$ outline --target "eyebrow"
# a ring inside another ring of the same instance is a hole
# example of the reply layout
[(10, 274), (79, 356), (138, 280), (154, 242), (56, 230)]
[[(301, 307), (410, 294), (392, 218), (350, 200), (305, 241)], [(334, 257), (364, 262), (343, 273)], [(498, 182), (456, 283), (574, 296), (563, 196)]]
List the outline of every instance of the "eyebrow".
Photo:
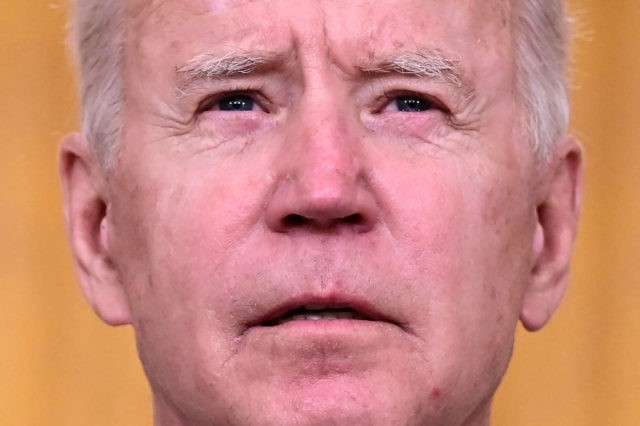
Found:
[[(466, 78), (459, 61), (449, 58), (437, 51), (425, 51), (423, 52), (405, 52), (379, 61), (367, 66), (362, 66), (357, 68), (362, 74), (371, 76), (389, 74), (401, 74), (430, 79), (450, 85), (464, 93), (465, 97), (472, 97), (474, 92), (473, 87)], [(263, 51), (242, 51), (240, 52), (228, 52), (223, 54), (207, 53), (200, 54), (187, 61), (184, 65), (176, 69), (176, 73), (181, 77), (182, 83), (179, 87), (180, 93), (188, 92), (189, 88), (201, 81), (216, 79), (225, 79), (254, 73), (272, 67), (282, 58), (273, 52)]]
[(431, 51), (427, 52), (409, 52), (400, 54), (383, 60), (370, 66), (359, 68), (365, 74), (385, 74), (392, 73), (409, 75), (422, 78), (426, 78), (451, 85), (455, 88), (463, 91), (467, 96), (471, 96), (474, 92), (473, 87), (468, 81), (459, 61), (447, 57), (436, 51)]
[(270, 52), (258, 52), (244, 51), (242, 52), (230, 52), (222, 54), (206, 53), (200, 54), (187, 61), (185, 65), (177, 68), (176, 71), (182, 81), (179, 87), (181, 93), (187, 92), (189, 88), (200, 81), (229, 78), (240, 75), (247, 75), (255, 72), (262, 68), (271, 67), (278, 59), (276, 55)]

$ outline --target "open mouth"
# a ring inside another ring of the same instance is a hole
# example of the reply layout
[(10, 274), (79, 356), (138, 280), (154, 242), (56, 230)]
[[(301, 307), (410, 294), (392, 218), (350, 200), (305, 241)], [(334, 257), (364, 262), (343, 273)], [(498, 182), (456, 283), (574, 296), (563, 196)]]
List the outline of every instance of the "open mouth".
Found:
[(307, 321), (330, 320), (338, 320), (342, 319), (370, 321), (373, 319), (368, 316), (351, 308), (345, 307), (337, 307), (318, 305), (305, 305), (287, 311), (283, 314), (263, 322), (262, 325), (269, 327), (284, 324), (293, 321)]

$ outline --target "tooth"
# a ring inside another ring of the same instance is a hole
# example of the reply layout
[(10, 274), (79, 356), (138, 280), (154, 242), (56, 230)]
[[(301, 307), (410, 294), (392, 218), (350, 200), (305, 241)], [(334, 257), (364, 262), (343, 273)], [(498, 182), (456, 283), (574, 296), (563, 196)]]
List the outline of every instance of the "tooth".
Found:
[(280, 325), (292, 321), (313, 321), (324, 320), (347, 319), (365, 320), (365, 317), (358, 313), (348, 309), (342, 310), (326, 308), (326, 307), (321, 308), (321, 305), (308, 305), (304, 308), (311, 312), (298, 313), (280, 318), (274, 321), (274, 325)]
[(312, 321), (324, 319), (326, 315), (320, 314), (296, 314), (291, 317), (291, 320), (312, 320)]

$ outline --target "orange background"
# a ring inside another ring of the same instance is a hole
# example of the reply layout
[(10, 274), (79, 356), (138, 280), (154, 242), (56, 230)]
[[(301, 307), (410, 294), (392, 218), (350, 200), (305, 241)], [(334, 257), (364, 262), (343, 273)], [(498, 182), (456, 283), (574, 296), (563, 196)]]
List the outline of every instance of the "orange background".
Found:
[[(127, 328), (110, 328), (99, 322), (82, 298), (72, 270), (71, 259), (63, 230), (56, 153), (61, 136), (77, 127), (77, 98), (63, 43), (65, 11), (62, 0), (2, 0), (0, 8), (0, 425), (151, 425), (150, 395), (135, 353), (132, 331)], [(519, 329), (514, 359), (495, 406), (494, 426), (635, 426), (640, 425), (640, 192), (640, 7), (638, 0), (573, 0), (571, 4), (578, 21), (574, 51), (573, 130), (585, 143), (587, 154), (585, 209), (578, 243), (571, 288), (560, 311), (549, 326), (540, 333), (531, 335)]]

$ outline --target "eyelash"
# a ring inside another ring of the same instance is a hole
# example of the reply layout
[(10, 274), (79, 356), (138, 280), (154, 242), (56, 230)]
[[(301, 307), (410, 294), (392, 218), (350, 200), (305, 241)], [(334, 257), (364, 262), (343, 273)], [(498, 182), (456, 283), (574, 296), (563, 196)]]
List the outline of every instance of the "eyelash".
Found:
[(251, 98), (256, 104), (261, 109), (268, 113), (272, 110), (273, 106), (265, 96), (261, 95), (261, 87), (249, 88), (245, 87), (245, 88), (232, 89), (209, 96), (202, 100), (198, 105), (194, 114), (198, 115), (211, 110), (217, 104), (226, 98), (237, 96), (246, 96)]
[[(236, 96), (246, 96), (251, 98), (260, 109), (267, 113), (271, 113), (275, 107), (267, 98), (261, 94), (263, 88), (259, 87), (250, 88), (244, 87), (243, 88), (233, 89), (221, 92), (206, 98), (200, 102), (196, 109), (195, 114), (199, 115), (210, 110), (224, 99)], [(429, 103), (430, 107), (427, 111), (435, 109), (441, 111), (448, 118), (452, 118), (452, 112), (439, 99), (415, 91), (407, 90), (385, 90), (381, 96), (373, 103), (377, 106), (371, 111), (375, 114), (379, 114), (393, 102), (402, 97), (414, 97)]]
[(385, 90), (379, 100), (380, 106), (375, 109), (374, 112), (379, 113), (387, 107), (392, 102), (401, 97), (413, 97), (424, 100), (429, 103), (431, 107), (430, 110), (433, 109), (442, 111), (447, 116), (451, 116), (451, 110), (444, 105), (441, 101), (434, 97), (426, 95), (425, 94), (409, 90)]

